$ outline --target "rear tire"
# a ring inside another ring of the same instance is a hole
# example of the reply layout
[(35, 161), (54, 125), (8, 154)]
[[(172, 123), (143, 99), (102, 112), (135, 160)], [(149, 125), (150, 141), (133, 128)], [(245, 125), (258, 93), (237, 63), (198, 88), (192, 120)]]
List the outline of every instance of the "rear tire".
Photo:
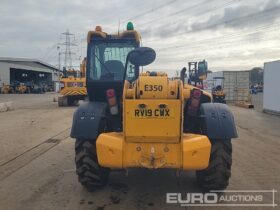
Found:
[(209, 165), (206, 169), (197, 171), (196, 174), (197, 179), (198, 183), (202, 189), (207, 191), (212, 190), (223, 190), (227, 187), (229, 183), (229, 179), (231, 175), (232, 155), (232, 147), (231, 140), (229, 139), (224, 139), (220, 140), (212, 140), (211, 142), (212, 144)]
[(68, 98), (65, 96), (59, 96), (58, 99), (58, 105), (59, 107), (68, 106)]
[(96, 151), (96, 144), (94, 140), (78, 140), (77, 138), (75, 145), (75, 149), (76, 155), (75, 159), (76, 165), (76, 174), (77, 172), (79, 182), (84, 186), (87, 190), (92, 191), (99, 187), (103, 186), (107, 183), (109, 175), (110, 170), (99, 165), (98, 163)]
[(78, 106), (78, 96), (67, 96), (66, 99), (67, 97), (67, 102), (68, 106)]

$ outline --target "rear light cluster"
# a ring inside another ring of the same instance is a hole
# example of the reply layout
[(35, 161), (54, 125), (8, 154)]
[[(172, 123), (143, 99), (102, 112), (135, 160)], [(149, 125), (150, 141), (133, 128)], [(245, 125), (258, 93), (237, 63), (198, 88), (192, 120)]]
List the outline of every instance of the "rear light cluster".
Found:
[(117, 115), (118, 113), (118, 106), (116, 97), (115, 90), (113, 89), (108, 89), (106, 92), (107, 99), (111, 114), (113, 115)]
[(201, 90), (197, 89), (193, 89), (191, 92), (191, 96), (189, 105), (188, 106), (188, 114), (191, 116), (196, 116), (199, 108), (201, 96), (202, 94)]

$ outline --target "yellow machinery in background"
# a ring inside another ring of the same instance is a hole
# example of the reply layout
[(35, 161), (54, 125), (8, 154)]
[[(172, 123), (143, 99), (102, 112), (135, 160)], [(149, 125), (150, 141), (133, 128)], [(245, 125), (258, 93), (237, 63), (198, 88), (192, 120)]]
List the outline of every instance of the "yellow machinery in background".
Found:
[(1, 89), (1, 93), (3, 94), (7, 94), (14, 93), (13, 87), (10, 85), (4, 84), (4, 82)]
[[(203, 85), (203, 80), (207, 79), (207, 71), (203, 71), (203, 67), (204, 68), (208, 69), (208, 64), (206, 60), (202, 60), (204, 61), (194, 62), (188, 62), (188, 84), (189, 84), (202, 89), (204, 88)], [(182, 75), (181, 76), (182, 78)]]
[(77, 104), (79, 100), (83, 100), (85, 99), (87, 95), (86, 84), (86, 77), (85, 79), (86, 71), (86, 59), (85, 57), (80, 66), (80, 71), (74, 70), (75, 69), (70, 69), (68, 70), (64, 69), (63, 74), (63, 75), (60, 79), (60, 92), (61, 96), (58, 97), (58, 105), (61, 106), (68, 106), (77, 105)]
[(15, 86), (15, 83), (12, 85), (3, 84), (3, 86), (1, 90), (1, 93), (4, 94), (18, 93), (19, 94), (30, 93), (30, 88), (25, 85), (24, 83), (20, 83), (18, 82)]
[[(225, 96), (226, 98), (226, 94), (223, 88), (223, 83), (224, 77), (214, 77), (213, 80), (213, 84), (212, 93), (213, 101), (219, 103), (226, 103)], [(218, 84), (217, 86), (217, 81), (222, 81)]]
[[(214, 189), (219, 190), (225, 189), (228, 185), (231, 171), (231, 138), (236, 138), (237, 134), (232, 113), (225, 104), (211, 103), (212, 99), (211, 94), (184, 82), (186, 68), (181, 69), (181, 80), (170, 80), (166, 73), (154, 72), (139, 73), (141, 67), (150, 64), (155, 60), (156, 54), (152, 48), (140, 47), (140, 41), (138, 32), (134, 30), (133, 24), (129, 22), (127, 26), (127, 30), (115, 35), (110, 35), (102, 31), (98, 25), (95, 31), (88, 32), (87, 76), (87, 88), (89, 100), (78, 107), (74, 115), (71, 133), (71, 137), (76, 139), (75, 152), (76, 171), (79, 178), (79, 182), (89, 190), (93, 190), (107, 183), (110, 170), (118, 169), (139, 168), (157, 169), (166, 168), (180, 170), (196, 170), (197, 179), (200, 186), (205, 189), (210, 190)], [(207, 71), (207, 62), (201, 62), (199, 66), (200, 75), (205, 75)]]
[(24, 94), (25, 93), (30, 93), (31, 91), (30, 87), (29, 87), (24, 83), (19, 83), (18, 86), (15, 87), (16, 91), (16, 93)]

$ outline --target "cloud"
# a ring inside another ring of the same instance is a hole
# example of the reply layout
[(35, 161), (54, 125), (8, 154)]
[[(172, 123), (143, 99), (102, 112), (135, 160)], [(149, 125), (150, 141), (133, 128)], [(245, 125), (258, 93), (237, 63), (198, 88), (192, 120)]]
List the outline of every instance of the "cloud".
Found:
[[(158, 50), (163, 47), (182, 46), (182, 48), (174, 48), (166, 51), (171, 53), (164, 57), (158, 59), (154, 65), (156, 68), (164, 66), (173, 69), (181, 66), (177, 58), (181, 56), (184, 61), (187, 56), (194, 60), (199, 58), (199, 55), (202, 51), (204, 57), (211, 56), (218, 56), (232, 50), (232, 48), (223, 49), (217, 53), (210, 50), (216, 47), (217, 40), (207, 42), (202, 40), (218, 37), (230, 35), (226, 30), (228, 29), (237, 34), (249, 29), (254, 31), (259, 25), (269, 26), (276, 21), (279, 10), (276, 9), (259, 17), (249, 18), (245, 21), (235, 21), (229, 22), (233, 19), (257, 12), (261, 12), (270, 8), (276, 8), (280, 5), (279, 1), (273, 0), (264, 1), (262, 0), (254, 0), (238, 1), (225, 8), (220, 6), (225, 4), (229, 1), (218, 0), (208, 1), (202, 0), (198, 1), (172, 0), (141, 0), (136, 1), (126, 0), (106, 0), (102, 1), (92, 0), (69, 0), (65, 1), (49, 0), (1, 0), (0, 15), (1, 13), (0, 24), (1, 27), (0, 34), (1, 43), (0, 48), (0, 56), (38, 58), (42, 59), (55, 65), (58, 61), (58, 53), (55, 46), (59, 43), (64, 41), (60, 39), (60, 34), (68, 28), (76, 37), (79, 49), (76, 57), (85, 56), (86, 52), (86, 45), (85, 38), (88, 31), (93, 29), (97, 25), (101, 25), (106, 32), (113, 33), (117, 31), (119, 19), (121, 23), (120, 29), (124, 29), (127, 21), (132, 19), (137, 30), (139, 30), (146, 46), (151, 46)], [(267, 37), (267, 32), (259, 30), (255, 33), (242, 39), (247, 38), (248, 43), (242, 43), (239, 54), (255, 51), (247, 46), (251, 40), (264, 39)], [(224, 62), (221, 58), (220, 61), (215, 60), (215, 65), (223, 66), (227, 66), (229, 62)], [(226, 27), (211, 27), (211, 25), (219, 24), (227, 22)], [(231, 44), (238, 46), (238, 40), (230, 39)], [(277, 40), (272, 40), (273, 45), (277, 46)], [(266, 47), (264, 44), (255, 41), (256, 44)], [(227, 45), (227, 40), (221, 40)], [(233, 64), (237, 60), (233, 58)], [(202, 29), (208, 28), (207, 32)]]
[(191, 31), (197, 31), (208, 28), (213, 30), (217, 29), (217, 26), (223, 25), (228, 28), (235, 28), (240, 29), (249, 28), (253, 26), (257, 26), (263, 24), (270, 24), (274, 22), (279, 16), (280, 4), (279, 0), (270, 0), (263, 4), (259, 3), (247, 5), (241, 5), (224, 9), (223, 15), (216, 14), (209, 17), (206, 21), (198, 22), (194, 22), (191, 27)]

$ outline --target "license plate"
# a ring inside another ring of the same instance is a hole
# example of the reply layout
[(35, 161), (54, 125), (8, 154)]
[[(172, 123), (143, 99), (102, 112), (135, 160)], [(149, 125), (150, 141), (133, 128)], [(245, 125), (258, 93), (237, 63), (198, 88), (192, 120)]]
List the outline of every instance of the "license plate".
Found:
[(170, 117), (170, 109), (135, 109), (134, 111), (134, 115), (137, 119), (137, 117), (143, 118), (150, 117), (163, 118), (161, 117), (165, 118)]

